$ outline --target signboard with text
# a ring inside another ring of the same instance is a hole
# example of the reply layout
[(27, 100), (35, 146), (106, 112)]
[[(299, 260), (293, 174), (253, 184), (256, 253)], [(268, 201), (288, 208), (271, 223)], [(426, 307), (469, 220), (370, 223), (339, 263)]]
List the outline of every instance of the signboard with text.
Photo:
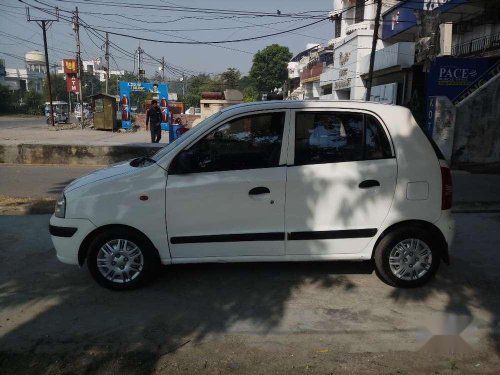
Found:
[(447, 96), (452, 102), (465, 90), (470, 87), (492, 67), (497, 63), (498, 59), (484, 58), (464, 58), (438, 57), (432, 64), (428, 75), (427, 94), (428, 97), (441, 96)]
[(457, 6), (465, 3), (467, 0), (407, 0), (405, 1), (401, 1), (396, 5), (383, 14), (382, 39), (385, 40), (403, 32), (417, 25), (417, 21), (416, 12), (425, 11), (431, 11), (438, 10), (441, 14), (451, 10)]
[(133, 92), (140, 92), (151, 93), (158, 96), (158, 101), (162, 114), (161, 130), (169, 130), (169, 119), (170, 115), (167, 107), (168, 97), (168, 85), (160, 83), (160, 84), (145, 82), (129, 82), (119, 81), (120, 95), (120, 108), (122, 115), (122, 128), (127, 129), (132, 128), (132, 120), (130, 111), (131, 109), (131, 98), (130, 94)]
[(63, 62), (64, 73), (67, 74), (77, 74), (77, 61), (73, 59), (64, 59)]
[(77, 75), (67, 75), (66, 79), (67, 91), (68, 92), (78, 93), (80, 89), (80, 79), (75, 76)]

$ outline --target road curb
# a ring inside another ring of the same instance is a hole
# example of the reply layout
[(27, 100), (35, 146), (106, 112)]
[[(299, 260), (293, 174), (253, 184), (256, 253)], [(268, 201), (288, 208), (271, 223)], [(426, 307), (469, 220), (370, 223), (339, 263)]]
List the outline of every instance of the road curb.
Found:
[(145, 155), (150, 156), (156, 152), (166, 144), (139, 144), (117, 145), (84, 145), (62, 144), (0, 144), (0, 163), (7, 164), (46, 164), (69, 165), (89, 165), (94, 166), (107, 165)]

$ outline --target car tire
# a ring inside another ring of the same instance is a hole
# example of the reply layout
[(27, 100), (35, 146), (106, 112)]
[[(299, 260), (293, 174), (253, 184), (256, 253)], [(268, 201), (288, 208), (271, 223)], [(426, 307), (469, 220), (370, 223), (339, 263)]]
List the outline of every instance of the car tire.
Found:
[(122, 228), (115, 228), (100, 233), (90, 242), (86, 262), (91, 275), (98, 284), (106, 288), (113, 290), (128, 290), (136, 288), (142, 285), (156, 276), (160, 267), (160, 260), (157, 251), (148, 240), (138, 233)]
[(428, 282), (436, 273), (439, 267), (441, 256), (438, 243), (428, 231), (423, 228), (416, 226), (399, 227), (385, 235), (376, 246), (374, 254), (375, 268), (377, 274), (380, 279), (389, 285), (402, 288), (412, 288), (421, 286)]

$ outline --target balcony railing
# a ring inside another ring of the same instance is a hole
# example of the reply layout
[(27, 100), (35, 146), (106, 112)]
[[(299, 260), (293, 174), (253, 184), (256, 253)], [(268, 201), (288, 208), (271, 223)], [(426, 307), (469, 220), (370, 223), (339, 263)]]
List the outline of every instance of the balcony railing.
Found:
[(452, 56), (463, 56), (475, 54), (479, 54), (500, 48), (500, 33), (496, 34), (477, 38), (473, 39), (468, 42), (452, 46), (451, 51)]
[(348, 35), (358, 30), (368, 30), (372, 29), (373, 22), (371, 21), (362, 21), (364, 22), (360, 22), (349, 25), (346, 29), (346, 34)]

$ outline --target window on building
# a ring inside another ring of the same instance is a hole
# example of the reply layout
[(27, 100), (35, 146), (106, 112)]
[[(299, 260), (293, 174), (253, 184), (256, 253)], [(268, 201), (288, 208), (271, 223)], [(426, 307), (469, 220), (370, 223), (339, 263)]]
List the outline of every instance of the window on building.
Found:
[(364, 13), (366, 0), (356, 0), (355, 15), (355, 23), (363, 22), (364, 20)]
[(335, 38), (339, 38), (341, 35), (341, 29), (342, 17), (342, 13), (341, 13), (337, 15), (336, 14), (335, 23)]
[[(263, 114), (253, 115), (239, 118), (223, 124), (211, 132), (188, 150), (194, 159), (194, 170), (189, 172), (194, 173), (278, 167), (279, 163), (284, 126), (285, 112), (274, 112)], [(174, 171), (180, 172), (177, 160), (174, 160), (173, 167)], [(181, 153), (176, 158), (180, 157)]]
[(301, 112), (296, 114), (295, 127), (295, 165), (302, 165), (332, 163), (390, 158), (392, 153), (389, 141), (383, 128), (377, 120), (371, 116), (359, 113), (337, 112)]
[(332, 84), (328, 84), (330, 85), (326, 85), (322, 87), (322, 93), (323, 91), (322, 95), (327, 95), (332, 94)]

